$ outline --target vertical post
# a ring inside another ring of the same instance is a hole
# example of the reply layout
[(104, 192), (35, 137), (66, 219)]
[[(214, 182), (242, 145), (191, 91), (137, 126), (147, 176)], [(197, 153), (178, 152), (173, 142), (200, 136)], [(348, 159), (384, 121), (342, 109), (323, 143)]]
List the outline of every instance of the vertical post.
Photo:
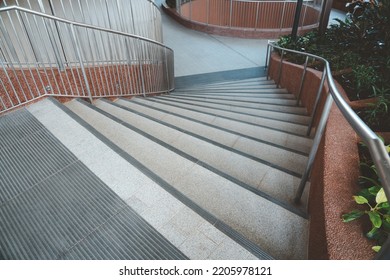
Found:
[(82, 55), (80, 48), (78, 39), (76, 33), (74, 29), (74, 25), (72, 24), (70, 24), (71, 31), (73, 40), (74, 40), (74, 45), (76, 49), (76, 52), (80, 65), (85, 84), (86, 84), (86, 88), (91, 104), (92, 102), (92, 96), (87, 77), (83, 62)]
[[(48, 34), (49, 39), (53, 48), (53, 50), (57, 64), (60, 70), (64, 70), (65, 68), (64, 64), (61, 58), (60, 52), (58, 50), (57, 46), (53, 29), (52, 29), (50, 24), (48, 24), (46, 19), (43, 19), (44, 24)], [(40, 0), (38, 1), (41, 11), (41, 12), (46, 13), (42, 0)], [(58, 38), (59, 36), (58, 30), (57, 29)]]
[(210, 13), (210, 2), (211, 1), (207, 0), (206, 15), (207, 19), (206, 17), (206, 24), (209, 25)]
[(299, 22), (302, 8), (303, 2), (303, 0), (297, 0), (297, 4), (295, 14), (292, 31), (291, 35), (292, 39), (292, 40), (296, 40), (297, 36)]
[(164, 48), (165, 62), (166, 65), (165, 66), (166, 76), (167, 82), (167, 86), (168, 92), (171, 88), (170, 81), (169, 68), (169, 64), (168, 66), (169, 61), (168, 60), (167, 50), (168, 49)]
[(176, 10), (179, 15), (182, 16), (181, 13), (181, 0), (176, 0)]
[(258, 25), (259, 13), (260, 6), (260, 2), (257, 2), (256, 5), (256, 16), (254, 28), (256, 30)]
[(139, 65), (140, 74), (142, 89), (142, 93), (145, 98), (146, 96), (145, 82), (143, 72), (142, 61), (140, 55), (142, 47), (140, 49), (140, 39), (137, 38), (137, 50)]
[(305, 62), (304, 64), (304, 68), (302, 76), (299, 90), (297, 98), (297, 102), (296, 105), (298, 106), (300, 102), (300, 99), (303, 88), (305, 78), (307, 70), (307, 67), (309, 56), (306, 56)]
[(321, 13), (319, 17), (319, 33), (322, 34), (326, 31), (328, 25), (330, 14), (332, 8), (333, 0), (323, 0), (321, 7)]
[(189, 3), (190, 8), (189, 15), (189, 19), (191, 22), (192, 18), (192, 0), (189, 0), (190, 4)]
[(325, 130), (326, 125), (330, 111), (333, 101), (332, 95), (329, 92), (324, 108), (323, 113), (320, 120), (316, 134), (313, 141), (313, 145), (311, 149), (306, 167), (304, 173), (302, 177), (294, 199), (295, 203), (299, 203), (305, 188), (306, 183), (309, 179), (314, 162), (320, 144), (322, 139), (323, 134)]
[(267, 73), (267, 77), (266, 77), (268, 81), (270, 78), (270, 63), (271, 55), (273, 48), (269, 43), (268, 41), (267, 51), (266, 64)]
[(233, 9), (233, 0), (230, 0), (230, 11), (229, 24), (230, 29), (232, 26)]
[(314, 123), (314, 119), (317, 111), (321, 95), (324, 85), (327, 72), (326, 67), (323, 72), (319, 88), (317, 93), (316, 98), (313, 109), (310, 121), (306, 135), (309, 136)]
[(286, 2), (284, 2), (283, 7), (281, 18), (281, 21), (279, 27), (280, 32), (282, 32), (283, 24), (286, 11)]
[(282, 50), (279, 66), (278, 75), (277, 85), (276, 83), (277, 88), (281, 87), (280, 86), (282, 72), (283, 62), (284, 54), (284, 50)]

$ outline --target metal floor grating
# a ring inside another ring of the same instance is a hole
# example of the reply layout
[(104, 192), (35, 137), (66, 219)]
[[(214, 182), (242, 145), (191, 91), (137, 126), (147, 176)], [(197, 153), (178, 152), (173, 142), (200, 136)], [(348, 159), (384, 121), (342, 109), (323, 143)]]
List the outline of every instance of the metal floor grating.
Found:
[(16, 112), (0, 118), (0, 259), (173, 259), (187, 259), (184, 255), (136, 213), (71, 153), (26, 110), (22, 109)]

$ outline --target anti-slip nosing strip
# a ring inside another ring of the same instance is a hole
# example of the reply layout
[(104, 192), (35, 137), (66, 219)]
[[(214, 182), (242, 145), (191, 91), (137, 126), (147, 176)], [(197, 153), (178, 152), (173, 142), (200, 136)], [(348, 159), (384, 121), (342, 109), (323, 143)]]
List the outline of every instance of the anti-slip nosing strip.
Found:
[[(163, 98), (167, 95), (160, 95), (162, 96), (154, 97), (150, 97), (156, 100), (161, 100), (167, 102), (175, 102), (177, 103), (200, 107), (214, 109), (220, 110), (228, 112), (233, 112), (241, 114), (246, 115), (257, 117), (262, 117), (254, 114), (250, 114), (232, 110), (229, 110), (221, 108), (209, 106), (202, 104), (197, 104), (189, 102), (186, 102), (178, 99), (172, 98)], [(287, 115), (291, 115), (301, 117), (306, 117), (308, 118), (310, 116), (304, 115), (298, 115), (293, 113), (278, 111), (279, 110), (274, 110), (254, 108), (249, 108), (245, 107), (242, 109), (248, 109), (252, 110), (268, 112), (272, 112)], [(220, 105), (227, 107), (231, 107), (233, 105), (225, 105), (217, 103), (209, 102), (205, 103), (207, 104), (211, 104)], [(238, 108), (242, 108), (239, 106), (234, 106), (234, 107)], [(297, 122), (293, 122), (291, 123), (295, 123)]]
[[(135, 103), (138, 105), (166, 113), (185, 119), (189, 120), (205, 125), (225, 131), (231, 133), (235, 134), (238, 133), (218, 126), (212, 125), (208, 123), (200, 121), (196, 119), (184, 116), (180, 114), (171, 112), (170, 111), (148, 105), (141, 102), (136, 98), (130, 100), (122, 98), (120, 99), (122, 100)], [(265, 128), (271, 130), (288, 134), (301, 137), (304, 137), (304, 133), (307, 131), (301, 134), (291, 132), (281, 129), (277, 129), (277, 128), (264, 125), (256, 124), (249, 122), (228, 117), (224, 116), (216, 115), (218, 114), (205, 113), (200, 111), (188, 109), (189, 111), (193, 111), (195, 112), (218, 117), (222, 119), (230, 120), (236, 122), (251, 125), (257, 127)], [(177, 106), (171, 105), (174, 107), (180, 108)], [(305, 128), (306, 126), (301, 125)], [(279, 121), (282, 122), (284, 121)]]
[[(142, 113), (127, 107), (121, 105), (116, 103), (112, 103), (107, 100), (101, 99), (105, 102), (109, 103), (114, 106), (128, 111), (148, 119), (165, 126), (176, 130), (216, 146), (229, 151), (240, 155), (273, 168), (281, 171), (297, 178), (301, 178), (301, 174), (298, 173), (269, 162), (262, 159), (243, 152), (215, 141), (205, 137), (176, 126), (165, 122)], [(243, 134), (234, 133), (234, 134), (254, 140)], [(105, 112), (102, 109), (102, 112), (98, 111), (101, 113)], [(219, 129), (219, 127), (214, 126), (214, 127)], [(226, 129), (220, 129), (224, 131)], [(226, 130), (227, 132), (231, 133), (231, 132)], [(108, 112), (107, 114), (111, 116)], [(96, 109), (100, 110), (99, 108)]]
[[(229, 130), (221, 127), (212, 125), (207, 123), (206, 125), (226, 132), (239, 136), (255, 141), (260, 143), (269, 145), (280, 149), (307, 157), (309, 153), (307, 153), (283, 146), (270, 142), (263, 140), (250, 136), (234, 131)], [(140, 103), (134, 101), (123, 99), (121, 99), (129, 102), (133, 102), (138, 104)], [(301, 135), (292, 135), (295, 136), (301, 137), (307, 139)], [(276, 130), (265, 126), (263, 127), (272, 130)], [(179, 130), (186, 133), (185, 131), (180, 128), (177, 129)], [(283, 133), (290, 134), (290, 133), (284, 131), (280, 131)], [(202, 124), (205, 124), (200, 121), (195, 121)], [(157, 110), (156, 108), (152, 107), (152, 109)], [(206, 141), (210, 141), (212, 140), (208, 140)], [(300, 177), (300, 175), (297, 176)], [(211, 115), (213, 114), (208, 114)], [(217, 115), (212, 115), (215, 116)], [(209, 138), (204, 138), (207, 139)]]
[[(273, 259), (270, 255), (265, 252), (255, 244), (250, 241), (210, 213), (198, 205), (180, 192), (137, 160), (100, 133), (94, 128), (76, 114), (58, 102), (55, 101), (54, 103), (97, 138), (104, 143), (124, 159), (138, 169), (148, 177), (162, 187), (166, 191), (202, 217), (217, 228), (260, 259)], [(97, 109), (90, 104), (83, 101), (78, 101), (93, 109)]]
[(239, 108), (260, 110), (274, 112), (282, 112), (286, 114), (301, 116), (308, 116), (307, 113), (290, 112), (280, 111), (284, 108), (282, 107), (297, 108), (304, 109), (304, 107), (290, 106), (283, 105), (265, 104), (263, 103), (262, 105), (278, 107), (280, 107), (278, 111), (278, 108), (273, 109), (265, 108), (251, 107), (233, 104), (229, 104), (218, 102), (197, 100), (196, 98), (184, 98), (171, 95), (165, 95), (160, 97), (167, 99), (175, 99), (192, 101), (197, 102), (201, 102), (219, 105), (228, 106), (233, 106)]
[[(260, 190), (257, 189), (235, 178), (194, 157), (188, 154), (181, 150), (176, 148), (157, 138), (153, 136), (110, 114), (103, 110), (88, 104), (85, 104), (92, 109), (100, 113), (114, 121), (151, 140), (158, 144), (195, 163), (217, 174), (250, 191), (270, 201), (295, 214), (303, 218), (307, 219), (307, 214), (302, 210), (297, 208), (290, 204), (277, 199)], [(104, 100), (110, 104), (131, 112), (132, 110), (117, 104)], [(143, 116), (136, 112), (132, 112), (138, 115)], [(266, 165), (276, 169), (278, 169), (270, 165)], [(229, 149), (227, 149), (230, 151), (235, 152)]]
[[(217, 97), (229, 97), (246, 98), (261, 99), (261, 98), (273, 100), (274, 99), (283, 100), (296, 101), (295, 97), (294, 96), (290, 94), (274, 93), (268, 93), (265, 95), (275, 95), (273, 96), (262, 96), (258, 94), (249, 95), (245, 94), (239, 94), (241, 93), (235, 94), (236, 93), (228, 94), (220, 94), (213, 92), (209, 91), (206, 93), (198, 93), (200, 92), (194, 93), (197, 91), (191, 92), (182, 92), (176, 91), (169, 94), (172, 96), (189, 96), (197, 98), (202, 98), (206, 96)], [(237, 99), (233, 99), (232, 101), (237, 101)]]
[[(173, 101), (169, 100), (169, 101), (162, 99), (156, 99), (152, 97), (146, 99), (150, 102), (152, 102), (166, 105), (195, 112), (220, 117), (222, 118), (226, 116), (215, 114), (213, 114), (199, 110), (193, 108), (194, 106), (197, 107), (219, 111), (230, 113), (257, 118), (270, 120), (283, 122), (288, 123), (305, 126), (307, 127), (307, 124), (303, 124), (303, 123), (274, 118), (263, 116), (256, 115), (242, 112), (235, 111), (231, 111), (226, 109), (217, 108), (209, 106), (201, 105), (194, 104), (186, 102), (180, 102), (175, 100)], [(176, 104), (182, 104), (192, 106), (192, 108), (181, 106)], [(174, 101), (175, 105), (171, 103)], [(232, 120), (238, 120), (236, 119), (232, 118), (234, 119)]]

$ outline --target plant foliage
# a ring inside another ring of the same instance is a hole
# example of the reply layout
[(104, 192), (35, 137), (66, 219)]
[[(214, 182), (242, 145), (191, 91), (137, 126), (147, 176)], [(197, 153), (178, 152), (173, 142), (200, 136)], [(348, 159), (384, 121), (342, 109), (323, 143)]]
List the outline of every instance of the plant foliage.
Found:
[[(347, 5), (348, 13), (345, 21), (337, 20), (338, 24), (332, 24), (323, 35), (315, 31), (308, 33), (294, 41), (290, 35), (282, 36), (278, 42), (278, 46), (315, 54), (325, 58), (330, 62), (334, 77), (343, 87), (351, 100), (357, 100), (375, 97), (379, 101), (368, 108), (358, 112), (363, 119), (375, 130), (390, 131), (390, 113), (388, 109), (390, 102), (390, 0), (355, 0)], [(305, 58), (291, 54), (288, 59), (296, 63), (303, 63)], [(323, 64), (313, 62), (310, 66), (322, 71)]]
[[(362, 144), (360, 147), (362, 160), (361, 165), (361, 175), (359, 178), (359, 183), (362, 188), (358, 194), (352, 197), (357, 205), (362, 205), (362, 209), (355, 209), (346, 214), (342, 215), (342, 220), (345, 222), (350, 222), (363, 217), (367, 217), (371, 224), (371, 230), (366, 233), (367, 238), (377, 241), (377, 246), (372, 247), (375, 252), (379, 251), (381, 246), (390, 234), (390, 205), (380, 181), (375, 166), (369, 156), (368, 148)], [(386, 149), (390, 154), (390, 145), (386, 145)]]

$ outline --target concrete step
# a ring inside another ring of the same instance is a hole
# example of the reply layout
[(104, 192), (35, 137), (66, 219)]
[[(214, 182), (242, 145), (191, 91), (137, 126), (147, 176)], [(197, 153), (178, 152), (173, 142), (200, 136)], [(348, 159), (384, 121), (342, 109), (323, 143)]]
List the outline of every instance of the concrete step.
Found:
[(157, 99), (170, 100), (172, 99), (184, 102), (189, 102), (196, 105), (206, 105), (213, 104), (221, 107), (226, 106), (231, 106), (235, 108), (242, 108), (246, 110), (251, 109), (260, 110), (264, 110), (276, 112), (280, 112), (292, 114), (296, 115), (307, 116), (307, 112), (306, 108), (302, 107), (290, 106), (269, 104), (265, 103), (252, 103), (236, 101), (220, 100), (201, 100), (194, 98), (190, 96), (180, 96), (165, 95), (156, 97)]
[[(138, 103), (138, 97), (132, 101), (124, 99), (118, 100), (116, 103), (131, 109), (140, 114), (144, 114), (149, 117), (164, 123), (164, 124), (176, 127), (177, 129), (201, 136), (210, 140), (229, 146), (233, 145), (241, 151), (245, 151), (252, 155), (262, 158), (262, 152), (253, 152), (255, 149), (266, 146), (272, 146), (275, 151), (286, 152), (292, 153), (292, 158), (298, 154), (301, 156), (306, 153), (301, 151), (301, 148), (295, 149), (297, 147), (284, 144), (280, 145), (272, 139), (277, 137), (281, 138), (290, 137), (290, 142), (297, 136), (296, 142), (307, 141), (307, 145), (311, 145), (311, 139), (304, 138), (304, 141), (300, 135), (291, 134), (272, 128), (263, 127), (209, 115), (200, 114), (191, 112), (186, 113), (185, 111), (180, 114), (170, 111), (162, 109), (159, 105), (156, 107), (145, 106), (145, 103)], [(294, 162), (289, 168), (289, 163), (280, 163), (280, 165), (272, 161), (271, 157), (265, 157), (275, 164), (281, 166), (289, 170), (293, 170), (298, 173), (302, 172), (305, 160), (304, 158), (298, 168)], [(254, 145), (254, 149), (245, 146), (250, 143)], [(239, 143), (243, 140), (246, 144), (241, 147)], [(275, 131), (277, 136), (273, 135)], [(233, 138), (232, 142), (228, 140)]]
[[(201, 101), (224, 101), (222, 102), (229, 101), (227, 102), (234, 101), (236, 104), (244, 106), (248, 104), (248, 103), (253, 104), (270, 104), (277, 105), (296, 106), (296, 100), (291, 98), (281, 98), (277, 95), (272, 97), (269, 95), (266, 97), (259, 96), (253, 97), (252, 96), (248, 97), (240, 95), (233, 96), (231, 95), (226, 96), (222, 95), (202, 94), (203, 95), (191, 94), (186, 94), (174, 93), (169, 96), (180, 97), (189, 97), (192, 99), (198, 99)], [(289, 95), (288, 93), (284, 95)]]
[(213, 126), (216, 126), (221, 128), (226, 129), (232, 132), (238, 133), (247, 137), (253, 139), (266, 143), (270, 145), (276, 145), (279, 147), (283, 147), (291, 151), (293, 151), (307, 155), (310, 151), (313, 141), (307, 137), (297, 134), (289, 133), (271, 128), (266, 127), (262, 127), (251, 124), (241, 122), (219, 117), (215, 117), (212, 122)]
[(308, 223), (307, 219), (297, 215), (217, 174), (153, 141), (133, 129), (130, 129), (124, 125), (78, 101), (74, 101), (67, 104), (69, 108), (97, 131), (151, 171), (173, 187), (181, 194), (195, 202), (200, 207), (219, 219), (276, 258), (287, 259), (306, 259), (307, 229)]
[[(282, 202), (286, 205), (292, 204), (292, 199), (299, 183), (300, 176), (299, 172), (303, 172), (307, 157), (278, 148), (246, 139), (242, 137), (214, 129), (202, 128), (192, 130), (187, 128), (197, 127), (197, 123), (180, 119), (165, 113), (148, 109), (120, 99), (116, 104), (101, 100), (94, 103), (97, 107), (114, 116), (116, 121), (128, 123), (130, 128), (134, 127), (146, 133), (148, 137), (153, 137), (167, 147), (169, 146), (171, 150), (186, 154), (196, 162), (200, 161), (210, 166), (212, 170), (216, 170), (245, 184), (251, 189), (263, 192)], [(268, 181), (273, 177), (279, 180)]]
[(272, 80), (267, 80), (267, 78), (265, 77), (258, 77), (254, 78), (250, 78), (237, 80), (224, 81), (214, 82), (212, 81), (206, 84), (199, 85), (203, 87), (221, 85), (221, 86), (236, 85), (249, 85), (255, 85), (270, 84), (274, 84), (275, 86), (275, 82)]
[(275, 87), (265, 88), (249, 87), (243, 86), (245, 87), (229, 88), (223, 88), (219, 87), (211, 88), (208, 87), (204, 88), (199, 87), (193, 88), (178, 89), (177, 92), (189, 92), (187, 93), (194, 92), (205, 92), (224, 93), (228, 92), (238, 94), (236, 93), (242, 94), (240, 93), (259, 94), (265, 94), (274, 93), (285, 94), (289, 94), (289, 93), (286, 89), (282, 88), (277, 88)]
[(244, 93), (241, 91), (234, 92), (226, 91), (216, 91), (208, 90), (204, 92), (199, 92), (199, 90), (195, 91), (175, 91), (171, 93), (171, 95), (178, 96), (182, 95), (191, 96), (202, 97), (206, 96), (211, 97), (224, 97), (226, 98), (231, 97), (235, 98), (239, 97), (246, 98), (251, 98), (255, 100), (257, 100), (263, 98), (271, 98), (286, 99), (290, 100), (294, 99), (295, 101), (295, 97), (293, 94), (283, 93)]
[[(308, 126), (310, 118), (307, 116), (302, 116), (284, 113), (282, 112), (276, 112), (263, 110), (246, 109), (229, 106), (219, 106), (214, 104), (204, 105), (196, 105), (189, 102), (182, 101), (176, 100), (165, 100), (153, 98), (148, 98), (147, 101), (149, 102), (167, 105), (172, 107), (179, 108), (202, 113), (225, 117), (238, 120), (245, 121), (256, 124), (258, 122), (262, 123), (264, 119), (265, 120), (277, 121), (290, 124), (294, 124), (302, 126)], [(138, 98), (137, 103), (145, 100), (139, 99)]]
[(161, 98), (154, 97), (152, 98), (148, 98), (148, 100), (165, 104), (169, 104), (175, 106), (179, 106), (185, 108), (196, 108), (196, 110), (201, 110), (207, 112), (218, 112), (218, 114), (224, 114), (229, 113), (233, 114), (238, 117), (240, 116), (248, 116), (257, 118), (257, 117), (283, 121), (289, 123), (293, 123), (297, 124), (308, 125), (310, 119), (309, 116), (292, 114), (283, 112), (274, 111), (248, 108), (238, 107), (228, 105), (224, 105), (211, 103), (203, 103), (199, 102), (196, 104), (189, 100), (182, 100), (170, 98), (165, 99)]
[(185, 107), (178, 104), (172, 104), (164, 102), (157, 102), (148, 97), (147, 99), (141, 98), (135, 98), (130, 100), (141, 105), (156, 109), (170, 112), (182, 116), (205, 122), (209, 122), (217, 117), (233, 121), (237, 121), (262, 127), (266, 127), (285, 132), (297, 135), (305, 135), (307, 128), (307, 126), (299, 124), (266, 118), (259, 117), (220, 110), (205, 108), (194, 108), (190, 106)]
[[(161, 242), (150, 240), (150, 233), (157, 230), (160, 239), (164, 238), (177, 248), (176, 253), (180, 251), (191, 259), (246, 259), (271, 258), (267, 254), (256, 249), (251, 250), (256, 252), (256, 256), (232, 239), (226, 232), (233, 236), (235, 232), (228, 228), (214, 217), (206, 214), (201, 215), (182, 201), (177, 199), (176, 193), (169, 191), (146, 167), (141, 165), (108, 139), (95, 130), (66, 107), (54, 101), (44, 100), (29, 107), (29, 111), (40, 122), (77, 158), (79, 163), (88, 168), (97, 178), (114, 192), (118, 198), (140, 218), (149, 224), (149, 232), (144, 231), (142, 239), (150, 241), (148, 246), (155, 248), (163, 253), (165, 249)], [(106, 249), (101, 249), (96, 253), (96, 257), (111, 254), (117, 250), (119, 259), (132, 259), (131, 254), (137, 257), (137, 252), (144, 249), (134, 249), (134, 246), (143, 245), (135, 240), (133, 244), (119, 241), (115, 244), (107, 243)], [(88, 256), (86, 251), (94, 253), (89, 244), (96, 244), (96, 240), (84, 239), (65, 256), (82, 259)], [(67, 105), (77, 111), (85, 111), (88, 115), (87, 107), (76, 101), (72, 101)], [(99, 236), (99, 241), (104, 243), (110, 241), (114, 233), (109, 227), (104, 229), (108, 233), (104, 236)], [(86, 175), (73, 178), (76, 180), (89, 182)], [(108, 122), (100, 124), (108, 130), (112, 128)], [(93, 188), (86, 194), (93, 197)], [(129, 220), (131, 218), (126, 213), (122, 218)], [(130, 236), (136, 234), (136, 230), (126, 234)], [(85, 119), (94, 118), (91, 113)], [(137, 221), (138, 228), (143, 222)], [(114, 130), (110, 135), (116, 135)], [(78, 208), (83, 204), (82, 199)]]

